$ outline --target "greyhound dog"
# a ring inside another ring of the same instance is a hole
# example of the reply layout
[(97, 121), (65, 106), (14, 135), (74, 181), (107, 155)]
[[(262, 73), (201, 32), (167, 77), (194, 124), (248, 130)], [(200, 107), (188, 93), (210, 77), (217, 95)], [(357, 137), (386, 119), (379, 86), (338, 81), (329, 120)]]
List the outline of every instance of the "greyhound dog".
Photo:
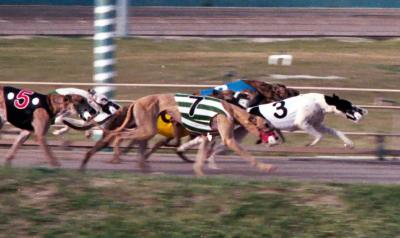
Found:
[(368, 112), (367, 110), (353, 105), (350, 101), (340, 98), (333, 93), (333, 96), (329, 96), (317, 93), (308, 93), (269, 104), (265, 104), (247, 109), (250, 113), (261, 116), (270, 121), (274, 127), (283, 130), (302, 130), (314, 137), (313, 141), (306, 145), (312, 146), (318, 143), (323, 137), (323, 133), (327, 133), (336, 136), (344, 142), (344, 146), (350, 148), (354, 147), (354, 143), (340, 131), (328, 127), (323, 124), (325, 114), (332, 113), (343, 116), (357, 124)]
[[(367, 110), (355, 106), (350, 102), (335, 95), (331, 96), (315, 93), (309, 93), (293, 97), (277, 102), (255, 106), (247, 109), (252, 114), (261, 116), (268, 120), (276, 129), (283, 130), (302, 130), (313, 136), (314, 140), (306, 146), (312, 146), (318, 143), (323, 137), (322, 133), (327, 133), (335, 136), (341, 139), (346, 147), (352, 148), (354, 144), (344, 133), (335, 129), (327, 127), (323, 124), (324, 117), (326, 113), (332, 113), (344, 116), (353, 121), (358, 122), (367, 114)], [(222, 145), (218, 145), (212, 152), (208, 158), (209, 166), (212, 169), (218, 169), (215, 160), (215, 156), (225, 151), (226, 147)], [(238, 127), (237, 139), (240, 141), (247, 133)], [(274, 140), (274, 137), (269, 137), (270, 140)], [(267, 144), (274, 144), (272, 142)]]
[(7, 121), (16, 127), (22, 130), (16, 139), (6, 157), (6, 163), (11, 164), (17, 150), (28, 138), (33, 131), (36, 136), (36, 138), (41, 148), (43, 149), (48, 160), (52, 166), (58, 166), (60, 165), (49, 149), (46, 141), (45, 136), (49, 127), (53, 122), (56, 116), (67, 114), (78, 114), (83, 120), (91, 120), (96, 112), (89, 104), (85, 98), (79, 95), (74, 94), (65, 96), (54, 94), (43, 95), (26, 89), (20, 89), (12, 87), (0, 87), (0, 129)]
[[(210, 94), (215, 97), (222, 99), (245, 109), (249, 107), (281, 100), (299, 95), (299, 91), (295, 89), (289, 88), (281, 84), (269, 84), (262, 81), (254, 80), (238, 80), (224, 85), (218, 86), (213, 89), (200, 90), (200, 94)], [(187, 161), (191, 161), (183, 154), (188, 149), (198, 145), (202, 142), (201, 137), (196, 137), (191, 140), (181, 145), (177, 149), (177, 154), (182, 158), (186, 158)], [(239, 142), (247, 135), (247, 131), (241, 127), (235, 128), (235, 137)], [(267, 144), (272, 145), (283, 142), (273, 138), (276, 136), (264, 134), (266, 140), (270, 140)], [(220, 145), (212, 153), (211, 157), (212, 157), (226, 150), (226, 146)], [(209, 167), (217, 169), (217, 167), (213, 159), (209, 159)], [(278, 138), (284, 138), (281, 134)], [(155, 150), (153, 148), (150, 152)]]
[[(157, 134), (157, 118), (162, 111), (166, 111), (175, 121), (181, 124), (189, 131), (200, 134), (202, 137), (206, 137), (206, 133), (220, 134), (222, 140), (227, 147), (234, 151), (254, 166), (264, 171), (270, 171), (274, 169), (272, 165), (259, 162), (237, 143), (233, 135), (234, 126), (236, 122), (243, 126), (253, 134), (259, 136), (261, 132), (271, 130), (267, 121), (263, 118), (251, 115), (239, 107), (215, 98), (203, 96), (198, 96), (183, 94), (157, 94), (140, 98), (135, 103), (130, 105), (127, 115), (122, 126), (101, 140), (96, 143), (95, 147), (88, 151), (81, 165), (81, 169), (84, 169), (91, 156), (98, 150), (115, 138), (114, 149), (115, 156), (120, 156), (119, 144), (125, 139), (133, 140), (139, 144), (139, 153), (140, 151), (139, 165), (144, 169), (144, 154), (147, 141)], [(196, 162), (193, 167), (196, 174), (199, 176), (203, 175), (203, 165), (206, 158), (205, 151), (208, 145), (209, 141), (205, 138), (200, 146)], [(124, 129), (125, 125), (134, 119), (136, 126), (134, 129)]]
[[(94, 89), (89, 89), (88, 91), (76, 88), (59, 88), (54, 91), (58, 94), (63, 95), (67, 95), (76, 94), (86, 98), (90, 104), (96, 111), (97, 115), (93, 119), (91, 123), (93, 126), (102, 124), (113, 114), (121, 107), (119, 105), (109, 100), (105, 95), (97, 93)], [(55, 135), (61, 135), (67, 132), (71, 128), (87, 128), (87, 123), (67, 117), (69, 115), (60, 115), (55, 119), (55, 123), (62, 123), (67, 125), (63, 127), (52, 132), (54, 136)], [(90, 138), (91, 130), (86, 129), (86, 136)]]
[[(197, 95), (206, 96), (210, 96), (224, 100), (243, 108), (271, 102), (299, 95), (299, 91), (285, 86), (281, 84), (271, 84), (256, 80), (246, 80), (244, 79), (235, 81), (209, 89), (200, 90)], [(185, 156), (184, 152), (188, 149), (198, 145), (202, 142), (202, 137), (191, 134), (191, 140), (181, 145), (180, 138), (189, 134), (185, 130), (179, 123), (175, 123), (168, 118), (163, 120), (160, 118), (157, 124), (159, 134), (166, 136), (156, 143), (145, 156), (146, 159), (160, 147), (166, 145), (177, 146), (177, 155), (187, 162), (194, 162)], [(247, 130), (242, 128), (237, 128), (235, 131), (235, 137), (240, 141), (247, 134)], [(268, 139), (275, 137), (265, 134), (264, 134)], [(178, 130), (175, 134), (179, 136), (174, 136), (173, 130)], [(281, 134), (278, 138), (283, 138)], [(268, 144), (275, 144), (271, 142)], [(170, 143), (172, 141), (175, 143)]]

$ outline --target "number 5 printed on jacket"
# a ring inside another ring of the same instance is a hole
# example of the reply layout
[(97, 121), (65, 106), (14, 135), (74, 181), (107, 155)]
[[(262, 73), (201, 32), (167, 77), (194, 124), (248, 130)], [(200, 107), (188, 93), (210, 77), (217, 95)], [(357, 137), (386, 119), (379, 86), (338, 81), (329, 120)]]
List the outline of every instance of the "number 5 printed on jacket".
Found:
[(5, 103), (7, 108), (7, 120), (13, 125), (19, 128), (29, 130), (33, 130), (31, 123), (32, 123), (34, 110), (38, 108), (43, 108), (51, 115), (53, 114), (50, 109), (46, 96), (38, 93), (36, 93), (30, 90), (13, 88), (14, 87), (4, 87), (3, 92), (6, 99)]

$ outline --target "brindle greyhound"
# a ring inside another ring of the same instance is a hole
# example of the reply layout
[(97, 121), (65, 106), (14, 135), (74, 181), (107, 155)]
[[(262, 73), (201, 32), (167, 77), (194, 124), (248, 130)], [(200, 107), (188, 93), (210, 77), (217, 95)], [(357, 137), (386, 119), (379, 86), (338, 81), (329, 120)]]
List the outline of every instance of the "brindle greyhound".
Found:
[[(166, 111), (177, 122), (182, 124), (187, 130), (200, 132), (202, 137), (206, 138), (206, 133), (212, 133), (219, 134), (224, 144), (254, 166), (264, 171), (270, 171), (275, 168), (270, 164), (266, 164), (259, 162), (237, 143), (233, 135), (235, 122), (244, 127), (256, 136), (260, 136), (260, 132), (270, 130), (268, 122), (264, 119), (260, 117), (251, 115), (239, 107), (221, 100), (209, 97), (197, 97), (192, 95), (178, 94), (157, 94), (140, 98), (135, 103), (131, 104), (124, 122), (122, 126), (96, 143), (95, 147), (88, 151), (81, 165), (81, 169), (85, 169), (87, 163), (91, 157), (100, 149), (114, 139), (114, 153), (117, 158), (120, 154), (119, 144), (125, 139), (129, 139), (138, 143), (140, 155), (139, 164), (141, 168), (145, 167), (144, 153), (148, 141), (157, 134), (157, 118), (162, 111)], [(203, 167), (206, 156), (206, 151), (209, 141), (204, 139), (197, 156), (196, 162), (194, 165), (194, 170), (197, 175), (203, 175)], [(123, 128), (134, 119), (136, 126), (134, 129), (125, 129)]]
[[(98, 93), (94, 89), (84, 90), (76, 88), (59, 88), (54, 91), (58, 94), (63, 95), (68, 95), (75, 94), (80, 95), (86, 98), (91, 106), (95, 109), (97, 114), (91, 122), (94, 126), (97, 122), (97, 124), (103, 126), (102, 124), (108, 121), (109, 117), (115, 113), (121, 107), (115, 103), (108, 99), (105, 95)], [(92, 125), (88, 126), (85, 122), (71, 118), (67, 117), (69, 115), (60, 115), (55, 119), (55, 123), (63, 123), (66, 125), (59, 129), (52, 131), (53, 135), (61, 135), (69, 131), (70, 128), (86, 131), (85, 135), (89, 138), (92, 132), (91, 129)], [(80, 127), (77, 125), (81, 125)]]
[(48, 147), (45, 136), (48, 130), (49, 126), (53, 123), (54, 119), (57, 115), (68, 113), (78, 114), (83, 120), (90, 120), (95, 114), (95, 110), (90, 106), (85, 98), (79, 95), (71, 95), (65, 96), (54, 94), (43, 95), (29, 90), (10, 87), (0, 87), (0, 129), (7, 121), (16, 127), (22, 130), (16, 139), (6, 157), (6, 164), (10, 165), (15, 156), (17, 150), (28, 138), (33, 131), (39, 144), (45, 153), (46, 157), (52, 166), (59, 166), (60, 164), (54, 156)]

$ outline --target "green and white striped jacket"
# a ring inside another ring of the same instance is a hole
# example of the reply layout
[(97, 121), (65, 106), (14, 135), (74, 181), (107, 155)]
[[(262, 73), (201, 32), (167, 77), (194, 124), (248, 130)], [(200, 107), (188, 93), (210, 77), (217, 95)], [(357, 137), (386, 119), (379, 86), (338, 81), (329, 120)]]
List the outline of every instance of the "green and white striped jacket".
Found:
[(220, 100), (216, 98), (205, 96), (196, 96), (188, 94), (175, 94), (175, 100), (178, 106), (178, 109), (181, 115), (181, 121), (184, 127), (188, 130), (192, 132), (201, 134), (214, 131), (216, 130), (211, 128), (211, 121), (215, 116), (219, 114), (223, 114), (229, 117), (229, 114), (224, 108)]

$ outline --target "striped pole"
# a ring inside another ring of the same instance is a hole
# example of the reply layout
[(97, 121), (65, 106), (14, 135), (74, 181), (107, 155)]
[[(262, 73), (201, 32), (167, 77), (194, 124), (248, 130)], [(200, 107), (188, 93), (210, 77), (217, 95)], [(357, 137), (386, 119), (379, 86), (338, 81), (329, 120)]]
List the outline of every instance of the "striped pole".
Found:
[[(95, 15), (95, 20), (94, 24), (95, 28), (94, 43), (94, 78), (95, 83), (113, 83), (113, 80), (116, 75), (115, 68), (115, 53), (116, 47), (114, 43), (116, 16), (115, 0), (95, 0), (95, 7), (94, 11)], [(96, 92), (104, 94), (111, 99), (114, 95), (114, 87), (108, 86), (99, 86), (95, 88)]]

